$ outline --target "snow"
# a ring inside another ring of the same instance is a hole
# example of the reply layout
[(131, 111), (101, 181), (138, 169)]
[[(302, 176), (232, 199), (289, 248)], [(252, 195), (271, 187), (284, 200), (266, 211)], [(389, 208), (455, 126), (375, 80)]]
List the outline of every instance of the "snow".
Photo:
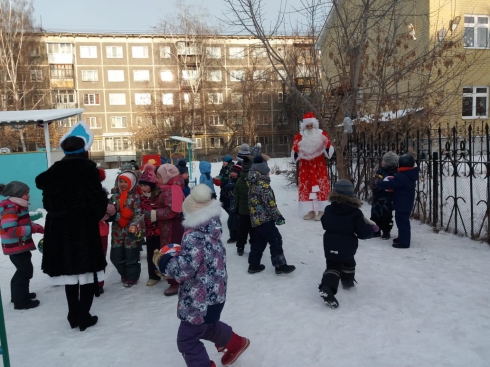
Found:
[[(317, 287), (325, 267), (323, 252), (321, 222), (302, 220), (297, 213), (297, 195), (295, 187), (287, 185), (284, 176), (272, 175), (272, 183), (280, 209), (287, 223), (279, 228), (284, 240), (285, 257), (298, 268), (290, 275), (275, 275), (267, 249), (263, 259), (266, 269), (263, 273), (247, 274), (247, 256), (238, 257), (234, 244), (225, 246), (228, 251), (227, 266), (229, 277), (227, 300), (221, 319), (232, 326), (235, 332), (251, 339), (251, 345), (233, 366), (321, 367), (333, 365), (337, 367), (468, 366), (488, 366), (490, 358), (490, 293), (487, 288), (490, 283), (490, 248), (487, 244), (446, 233), (434, 233), (431, 227), (412, 220), (412, 247), (407, 250), (393, 249), (390, 242), (379, 239), (361, 241), (357, 254), (356, 287), (347, 291), (340, 288), (337, 297), (341, 306), (334, 310), (327, 308), (318, 294)], [(33, 257), (35, 271), (30, 290), (37, 292), (41, 305), (35, 309), (22, 311), (14, 310), (10, 300), (9, 283), (15, 269), (6, 255), (0, 258), (0, 283), (12, 366), (93, 367), (157, 366), (184, 367), (185, 363), (176, 346), (176, 338), (179, 321), (176, 316), (177, 297), (162, 296), (167, 284), (162, 281), (154, 287), (147, 287), (146, 257), (142, 254), (142, 275), (138, 284), (128, 289), (123, 287), (118, 274), (108, 258), (105, 293), (93, 301), (92, 314), (99, 316), (99, 324), (83, 332), (69, 328), (64, 288), (47, 286), (47, 276), (40, 271), (41, 254), (35, 250)], [(211, 343), (205, 342), (210, 358), (220, 366), (220, 355)], [(117, 170), (108, 170), (105, 186), (109, 188), (114, 181)], [(226, 226), (226, 212), (222, 214), (224, 243), (229, 238)], [(287, 160), (276, 159), (274, 163), (285, 169)], [(212, 175), (219, 173), (220, 164), (214, 162)], [(368, 217), (370, 206), (364, 203), (362, 209)], [(34, 235), (36, 243), (41, 235)]]

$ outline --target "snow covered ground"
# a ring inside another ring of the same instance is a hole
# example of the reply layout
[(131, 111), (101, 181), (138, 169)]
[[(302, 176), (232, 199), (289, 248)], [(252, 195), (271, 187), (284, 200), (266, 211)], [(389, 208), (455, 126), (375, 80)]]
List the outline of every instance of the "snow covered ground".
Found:
[[(227, 300), (222, 317), (235, 331), (251, 340), (251, 346), (233, 366), (240, 367), (298, 367), (357, 367), (490, 366), (490, 270), (490, 246), (446, 233), (435, 234), (430, 227), (412, 220), (412, 247), (406, 251), (391, 248), (391, 241), (376, 239), (361, 241), (357, 255), (356, 288), (346, 291), (340, 288), (337, 297), (341, 305), (335, 310), (327, 308), (318, 294), (317, 287), (325, 267), (322, 244), (323, 231), (320, 222), (302, 220), (297, 213), (297, 197), (295, 188), (288, 185), (283, 177), (272, 175), (272, 183), (280, 210), (286, 219), (286, 224), (280, 227), (286, 259), (298, 269), (290, 275), (275, 275), (267, 249), (263, 261), (267, 268), (264, 272), (252, 275), (247, 273), (247, 256), (237, 256), (234, 244), (226, 246), (228, 250), (227, 266), (229, 277)], [(153, 366), (184, 367), (185, 363), (176, 346), (176, 337), (179, 321), (176, 316), (177, 297), (162, 296), (167, 284), (163, 281), (153, 287), (146, 287), (147, 273), (146, 260), (142, 257), (142, 275), (139, 283), (130, 289), (124, 288), (116, 271), (108, 259), (105, 293), (93, 301), (92, 314), (100, 316), (98, 324), (84, 332), (70, 328), (66, 319), (67, 309), (63, 287), (47, 286), (47, 276), (40, 271), (41, 254), (37, 251), (32, 253), (35, 272), (30, 291), (37, 292), (41, 304), (38, 308), (24, 311), (14, 310), (10, 300), (9, 284), (14, 268), (7, 256), (0, 257), (0, 281), (12, 367), (18, 367), (100, 367)], [(205, 342), (208, 352), (219, 367), (220, 356), (211, 343)], [(114, 181), (117, 170), (110, 170), (104, 186), (109, 187)], [(220, 163), (213, 165), (213, 176), (219, 172)], [(370, 206), (366, 204), (361, 208), (368, 217)], [(226, 226), (223, 235), (224, 243), (229, 238)], [(285, 160), (276, 160), (285, 169)], [(222, 223), (226, 223), (226, 214), (223, 210)]]

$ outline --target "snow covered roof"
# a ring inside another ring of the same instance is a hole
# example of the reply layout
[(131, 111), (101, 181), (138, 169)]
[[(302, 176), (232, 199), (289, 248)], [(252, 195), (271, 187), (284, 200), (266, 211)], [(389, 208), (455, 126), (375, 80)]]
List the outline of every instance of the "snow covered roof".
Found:
[[(423, 110), (423, 106), (418, 108), (406, 109), (394, 111), (381, 112), (378, 117), (378, 121), (384, 122), (393, 120), (405, 117), (406, 116), (417, 112)], [(361, 121), (369, 123), (374, 121), (376, 116), (377, 115), (369, 115), (365, 116), (359, 117), (355, 121)]]
[(50, 122), (67, 118), (73, 116), (81, 114), (86, 110), (82, 108), (74, 108), (70, 109), (57, 109), (37, 110), (15, 111), (0, 111), (0, 126), (18, 125), (41, 124), (45, 122)]

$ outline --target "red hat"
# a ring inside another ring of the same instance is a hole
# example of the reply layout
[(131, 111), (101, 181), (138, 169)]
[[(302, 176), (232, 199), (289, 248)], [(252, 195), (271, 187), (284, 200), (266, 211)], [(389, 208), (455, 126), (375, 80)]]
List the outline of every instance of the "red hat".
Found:
[(144, 166), (143, 171), (139, 179), (139, 184), (144, 184), (149, 186), (153, 189), (156, 185), (156, 181), (155, 168), (153, 165), (148, 163)]
[(303, 119), (300, 126), (301, 130), (304, 130), (306, 126), (306, 125), (313, 124), (313, 125), (315, 128), (319, 128), (319, 123), (315, 116), (313, 112), (306, 112), (308, 113), (304, 114)]
[(239, 174), (241, 173), (243, 169), (242, 166), (236, 164), (232, 166), (231, 171), (231, 172), (235, 172)]

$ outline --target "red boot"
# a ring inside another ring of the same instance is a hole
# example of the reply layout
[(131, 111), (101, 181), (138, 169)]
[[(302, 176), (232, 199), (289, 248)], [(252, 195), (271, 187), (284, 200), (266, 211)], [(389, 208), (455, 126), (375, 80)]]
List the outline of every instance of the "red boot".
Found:
[(225, 347), (226, 351), (221, 360), (221, 363), (226, 366), (231, 364), (235, 362), (242, 353), (247, 349), (251, 342), (246, 338), (242, 337), (238, 335), (233, 332), (230, 342)]
[(168, 279), (168, 282), (170, 286), (164, 291), (164, 295), (167, 296), (172, 296), (178, 294), (179, 287), (179, 283), (173, 279)]

